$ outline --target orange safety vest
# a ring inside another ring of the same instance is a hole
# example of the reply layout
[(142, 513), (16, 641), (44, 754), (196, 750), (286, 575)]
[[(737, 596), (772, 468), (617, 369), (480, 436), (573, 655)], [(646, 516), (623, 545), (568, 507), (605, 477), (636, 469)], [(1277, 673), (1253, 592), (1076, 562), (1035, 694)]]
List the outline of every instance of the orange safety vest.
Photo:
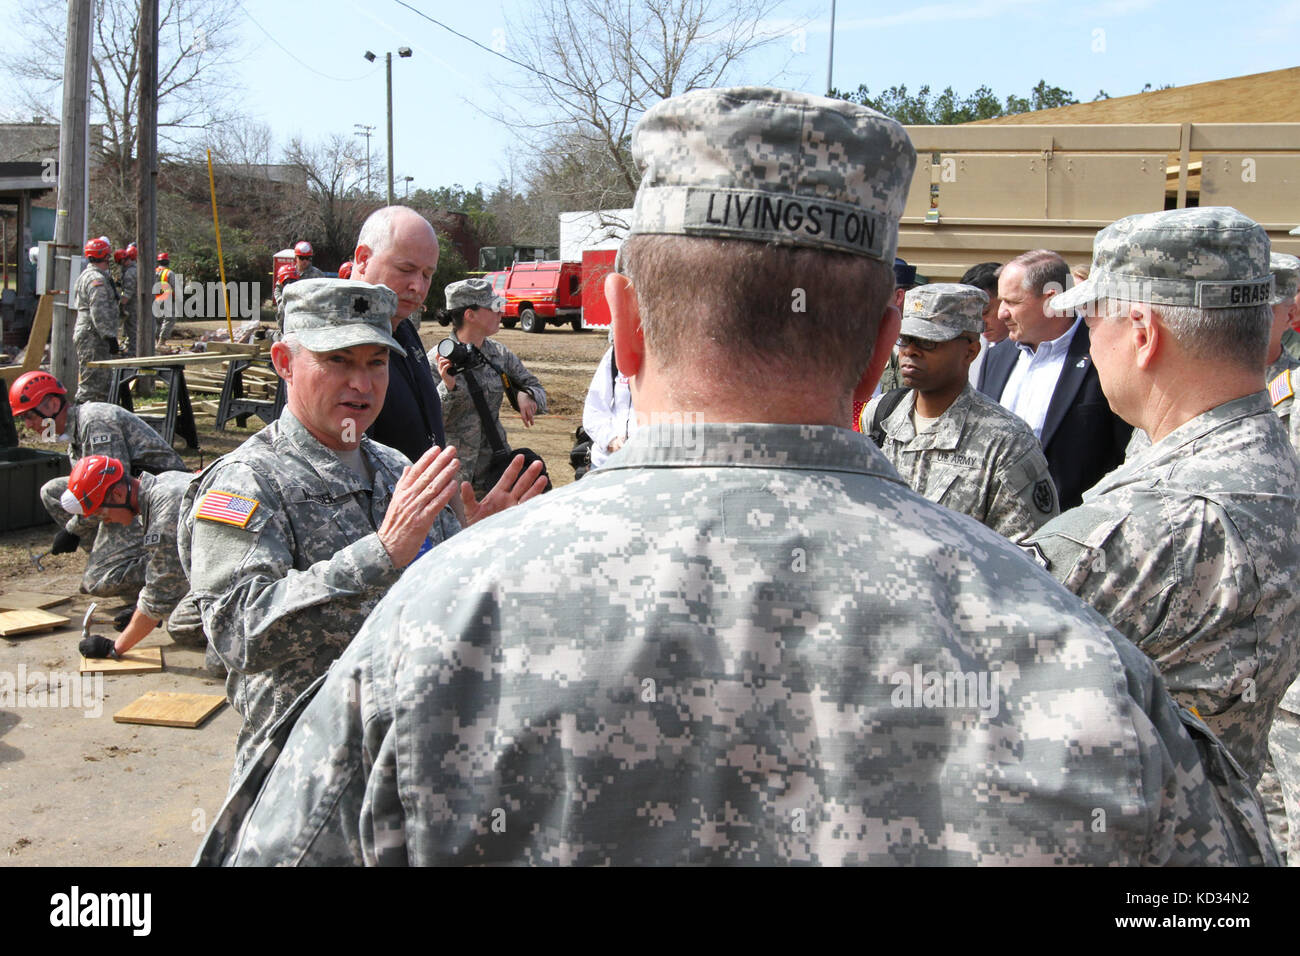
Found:
[(171, 271), (168, 267), (156, 266), (156, 277), (161, 287), (161, 291), (155, 295), (156, 301), (163, 301), (170, 299), (172, 291), (171, 286)]

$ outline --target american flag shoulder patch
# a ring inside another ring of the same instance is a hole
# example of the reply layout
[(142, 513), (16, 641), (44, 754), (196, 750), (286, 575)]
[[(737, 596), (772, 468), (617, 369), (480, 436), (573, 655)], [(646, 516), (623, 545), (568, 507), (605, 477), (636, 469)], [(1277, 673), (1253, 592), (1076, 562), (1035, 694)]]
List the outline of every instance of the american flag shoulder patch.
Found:
[(1291, 370), (1285, 370), (1270, 382), (1268, 388), (1271, 403), (1275, 406), (1294, 395), (1291, 379)]
[(259, 502), (254, 499), (224, 491), (212, 490), (205, 494), (196, 513), (196, 518), (224, 523), (241, 528), (245, 528), (258, 506)]

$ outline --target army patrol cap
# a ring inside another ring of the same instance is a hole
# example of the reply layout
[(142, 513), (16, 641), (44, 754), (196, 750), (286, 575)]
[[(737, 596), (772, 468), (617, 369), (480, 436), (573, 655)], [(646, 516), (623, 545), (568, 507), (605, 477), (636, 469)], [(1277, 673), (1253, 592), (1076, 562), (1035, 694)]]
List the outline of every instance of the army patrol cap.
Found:
[(445, 289), (446, 311), (457, 312), (467, 308), (484, 308), (502, 312), (505, 305), (505, 299), (494, 292), (491, 281), (481, 278), (472, 278), (449, 284)]
[(1292, 255), (1280, 253), (1270, 253), (1270, 268), (1274, 281), (1274, 295), (1271, 304), (1278, 305), (1289, 302), (1300, 290), (1300, 259)]
[(644, 172), (632, 213), (629, 235), (660, 234), (748, 240), (850, 253), (893, 264), (898, 240), (898, 227), (916, 162), (915, 150), (901, 124), (867, 107), (797, 92), (758, 87), (695, 90), (656, 104), (640, 120), (632, 136), (633, 157)]
[(1134, 215), (1118, 220), (1100, 231), (1095, 239), (1091, 271), (1088, 279), (1050, 300), (1049, 308), (1065, 312), (1106, 298), (1127, 302), (1215, 309), (1267, 304), (1272, 298), (1272, 277), (1269, 270), (1270, 243), (1264, 228), (1232, 207), (1200, 207)]
[(990, 300), (984, 291), (972, 286), (953, 283), (936, 283), (909, 290), (905, 296), (902, 312), (901, 335), (929, 341), (942, 342), (950, 341), (965, 333), (979, 333), (983, 331), (982, 313)]
[(324, 352), (367, 344), (384, 345), (405, 358), (407, 352), (391, 335), (391, 320), (396, 311), (398, 296), (387, 286), (333, 278), (299, 279), (284, 287), (283, 298), (285, 311), (284, 334), (294, 333), (307, 349), (314, 352)]

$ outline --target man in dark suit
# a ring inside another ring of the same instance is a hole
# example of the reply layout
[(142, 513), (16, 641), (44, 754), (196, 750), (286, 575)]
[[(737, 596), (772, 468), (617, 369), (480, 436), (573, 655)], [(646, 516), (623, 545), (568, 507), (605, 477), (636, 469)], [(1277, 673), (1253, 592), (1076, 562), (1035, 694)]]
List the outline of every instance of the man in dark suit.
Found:
[(1009, 337), (988, 351), (977, 388), (1028, 422), (1040, 439), (1063, 511), (1081, 504), (1083, 492), (1123, 461), (1132, 427), (1110, 411), (1089, 352), (1088, 328), (1072, 313), (1054, 313), (1046, 303), (1072, 284), (1068, 265), (1057, 253), (1039, 249), (1020, 255), (1003, 266), (998, 275), (999, 315), (1010, 331)]
[(433, 445), (445, 446), (443, 414), (433, 374), (418, 333), (418, 317), (439, 259), (439, 247), (434, 228), (418, 213), (404, 206), (383, 207), (369, 216), (361, 228), (354, 256), (352, 279), (387, 286), (398, 295), (398, 306), (392, 321), (393, 337), (407, 350), (404, 358), (392, 352), (387, 392), (382, 410), (369, 431), (370, 438), (399, 450), (414, 462)]

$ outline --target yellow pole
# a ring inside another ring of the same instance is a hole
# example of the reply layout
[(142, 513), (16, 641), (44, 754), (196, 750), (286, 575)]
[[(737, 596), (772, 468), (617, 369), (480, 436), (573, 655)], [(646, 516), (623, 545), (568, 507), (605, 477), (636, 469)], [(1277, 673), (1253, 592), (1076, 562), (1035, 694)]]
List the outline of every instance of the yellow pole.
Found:
[(216, 200), (211, 154), (210, 150), (207, 150), (207, 160), (214, 225), (218, 253), (219, 267), (228, 332), (230, 341), (234, 342), (233, 327), (231, 322), (228, 291), (226, 283)]

